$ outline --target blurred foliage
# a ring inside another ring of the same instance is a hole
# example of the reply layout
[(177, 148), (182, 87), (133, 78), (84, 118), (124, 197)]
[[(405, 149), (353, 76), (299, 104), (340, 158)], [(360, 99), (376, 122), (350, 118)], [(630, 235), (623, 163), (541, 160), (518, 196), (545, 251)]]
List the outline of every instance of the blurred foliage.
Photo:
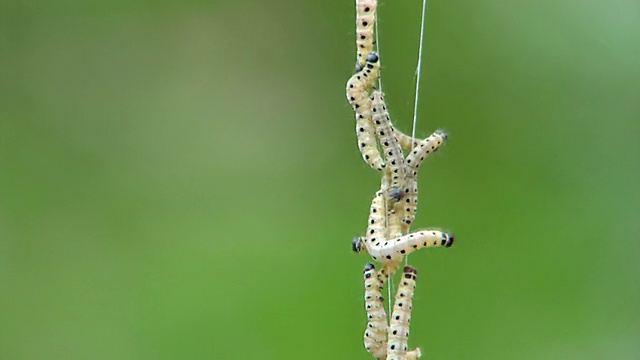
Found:
[[(365, 324), (360, 273), (368, 258), (350, 253), (350, 238), (364, 230), (371, 195), (378, 186), (378, 176), (361, 161), (356, 148), (351, 111), (344, 98), (344, 85), (354, 66), (354, 1), (326, 3), (315, 1), (31, 1), (3, 0), (0, 5), (0, 359), (369, 359), (360, 339)], [(424, 251), (410, 257), (419, 275), (410, 343), (423, 348), (427, 359), (640, 359), (640, 161), (640, 4), (637, 0), (601, 1), (433, 1), (429, 3), (418, 136), (426, 136), (437, 128), (447, 129), (451, 140), (423, 169), (417, 227), (441, 227), (457, 233), (456, 247)], [(405, 131), (410, 131), (420, 1), (383, 1), (380, 7), (381, 50), (385, 90), (394, 121)]]

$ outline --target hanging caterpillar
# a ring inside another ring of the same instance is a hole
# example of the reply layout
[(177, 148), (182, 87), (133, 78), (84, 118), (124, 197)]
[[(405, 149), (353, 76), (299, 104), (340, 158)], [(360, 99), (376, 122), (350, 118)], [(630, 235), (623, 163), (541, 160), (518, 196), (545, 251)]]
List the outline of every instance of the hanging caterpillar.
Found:
[(382, 92), (378, 90), (374, 90), (371, 99), (371, 104), (372, 120), (374, 124), (378, 138), (380, 144), (384, 155), (384, 159), (387, 165), (387, 169), (385, 170), (390, 178), (390, 182), (388, 192), (388, 198), (398, 201), (403, 195), (402, 190), (405, 179), (405, 168), (404, 163), (405, 161), (401, 147), (394, 131), (392, 130), (390, 118)]
[(379, 70), (378, 57), (374, 52), (367, 56), (367, 61), (363, 69), (357, 72), (348, 80), (346, 88), (346, 96), (355, 113), (356, 119), (356, 131), (359, 149), (365, 162), (372, 168), (381, 172), (386, 166), (379, 152), (375, 129), (371, 119), (371, 100), (369, 96), (369, 92), (373, 87), (379, 75)]
[(367, 251), (372, 258), (382, 263), (396, 262), (400, 262), (403, 257), (422, 248), (437, 247), (450, 247), (453, 243), (455, 238), (453, 234), (446, 233), (438, 230), (423, 230), (387, 240), (378, 238), (369, 247), (365, 241), (365, 246), (367, 246)]
[(422, 164), (426, 157), (435, 152), (446, 142), (447, 136), (442, 130), (438, 130), (425, 139), (417, 142), (417, 144), (405, 159), (405, 169), (406, 173), (405, 178), (406, 183), (404, 190), (403, 201), (396, 203), (394, 209), (402, 219), (402, 224), (403, 232), (408, 232), (410, 227), (415, 219), (417, 211), (418, 201), (418, 178), (417, 180), (419, 166)]
[(395, 297), (395, 302), (388, 329), (388, 335), (387, 360), (396, 360), (415, 359), (420, 357), (421, 353), (418, 348), (408, 353), (408, 347), (409, 327), (411, 319), (412, 302), (416, 283), (417, 272), (416, 269), (410, 266), (404, 266), (402, 277)]
[(376, 18), (377, 0), (356, 0), (356, 34), (357, 38), (356, 42), (357, 48), (357, 60), (356, 65), (362, 67), (365, 63), (366, 56), (373, 51), (374, 37), (374, 26)]
[(363, 272), (365, 288), (364, 299), (365, 297), (365, 308), (367, 315), (368, 322), (364, 334), (364, 345), (368, 352), (377, 359), (386, 359), (387, 345), (387, 319), (384, 307), (384, 299), (381, 292), (383, 285), (378, 278), (373, 264), (367, 264), (364, 268)]

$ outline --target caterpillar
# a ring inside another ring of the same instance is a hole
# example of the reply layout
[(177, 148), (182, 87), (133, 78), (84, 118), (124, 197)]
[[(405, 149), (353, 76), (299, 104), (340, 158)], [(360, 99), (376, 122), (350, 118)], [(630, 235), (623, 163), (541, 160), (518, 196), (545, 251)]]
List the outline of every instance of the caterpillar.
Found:
[(365, 308), (367, 315), (368, 322), (364, 334), (364, 345), (368, 352), (377, 359), (386, 359), (387, 345), (387, 318), (384, 306), (384, 299), (381, 292), (383, 285), (378, 278), (373, 264), (366, 264), (363, 271), (365, 290), (364, 294), (365, 304)]
[(366, 56), (372, 52), (374, 41), (374, 26), (376, 18), (377, 0), (356, 0), (356, 34), (357, 38), (356, 42), (357, 48), (357, 59), (356, 66), (364, 67)]
[(355, 113), (356, 119), (356, 131), (359, 149), (365, 162), (372, 168), (381, 172), (386, 165), (379, 152), (375, 129), (371, 119), (371, 100), (368, 93), (372, 89), (379, 74), (378, 56), (374, 53), (367, 55), (367, 62), (361, 70), (357, 72), (348, 80), (346, 88), (346, 96)]
[(395, 298), (395, 302), (388, 329), (388, 337), (387, 360), (404, 360), (408, 358), (418, 358), (422, 355), (419, 349), (414, 350), (408, 353), (408, 347), (407, 343), (409, 335), (409, 328), (411, 317), (412, 304), (416, 281), (417, 273), (416, 269), (410, 266), (404, 266), (403, 273)]
[(374, 90), (371, 99), (371, 104), (372, 120), (375, 127), (387, 167), (386, 173), (388, 172), (390, 179), (388, 194), (388, 198), (398, 201), (402, 196), (402, 188), (404, 184), (405, 174), (404, 158), (402, 150), (398, 140), (395, 135), (394, 131), (392, 131), (390, 118), (382, 92), (378, 90)]
[(404, 233), (408, 232), (410, 227), (416, 216), (418, 203), (418, 181), (417, 179), (419, 166), (421, 165), (426, 157), (435, 152), (446, 142), (447, 136), (442, 130), (438, 130), (425, 139), (417, 142), (417, 144), (406, 158), (405, 163), (406, 172), (405, 177), (406, 185), (404, 189), (403, 201), (395, 204), (395, 211), (401, 216), (403, 225), (402, 226)]
[(453, 234), (447, 233), (437, 230), (423, 230), (387, 240), (378, 238), (376, 239), (370, 239), (371, 243), (364, 242), (369, 254), (373, 259), (382, 263), (397, 263), (401, 261), (403, 257), (422, 248), (435, 247), (449, 247), (453, 244), (455, 237)]

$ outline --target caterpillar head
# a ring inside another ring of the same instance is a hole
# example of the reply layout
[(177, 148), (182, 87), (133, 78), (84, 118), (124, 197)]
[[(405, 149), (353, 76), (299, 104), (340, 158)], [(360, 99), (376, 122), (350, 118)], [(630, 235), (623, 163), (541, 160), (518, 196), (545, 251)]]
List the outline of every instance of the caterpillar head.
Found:
[(440, 135), (438, 136), (442, 137), (443, 141), (447, 141), (448, 137), (445, 131), (441, 129), (439, 129), (434, 132), (435, 135)]
[(446, 234), (446, 240), (445, 247), (450, 247), (454, 244), (455, 236), (455, 235), (451, 233), (447, 233), (449, 234)]
[(375, 266), (371, 263), (369, 263), (365, 265), (363, 272), (368, 272), (366, 271), (374, 270), (375, 268)]
[(353, 238), (352, 243), (352, 251), (359, 253), (365, 251), (366, 251), (363, 240), (361, 237), (360, 237), (357, 236)]
[(404, 195), (403, 190), (397, 187), (390, 187), (389, 190), (388, 194), (390, 199), (391, 199), (395, 202), (399, 201), (403, 196)]
[(373, 53), (368, 54), (366, 58), (366, 61), (371, 63), (375, 63), (378, 62), (379, 58), (379, 57), (376, 52), (371, 52)]

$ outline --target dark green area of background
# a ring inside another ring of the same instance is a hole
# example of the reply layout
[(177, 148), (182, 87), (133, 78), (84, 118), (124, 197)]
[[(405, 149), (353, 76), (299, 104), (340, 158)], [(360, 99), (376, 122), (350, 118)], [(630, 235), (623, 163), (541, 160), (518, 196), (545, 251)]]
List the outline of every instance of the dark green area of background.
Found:
[[(356, 147), (352, 112), (344, 97), (344, 85), (354, 66), (354, 1), (4, 1), (0, 5), (0, 359), (369, 359), (360, 339), (366, 321), (363, 307), (361, 270), (368, 258), (350, 253), (350, 237), (364, 231), (369, 203), (380, 179), (361, 160)], [(455, 247), (418, 252), (409, 259), (419, 272), (410, 344), (424, 349), (424, 359), (640, 359), (640, 339), (640, 4), (637, 0), (601, 1), (430, 1), (429, 6), (418, 135), (424, 137), (439, 127), (448, 130), (450, 142), (425, 164), (420, 181), (420, 205), (415, 228), (439, 227), (457, 234)], [(420, 1), (391, 0), (380, 3), (380, 22), (384, 88), (394, 122), (410, 132)]]

